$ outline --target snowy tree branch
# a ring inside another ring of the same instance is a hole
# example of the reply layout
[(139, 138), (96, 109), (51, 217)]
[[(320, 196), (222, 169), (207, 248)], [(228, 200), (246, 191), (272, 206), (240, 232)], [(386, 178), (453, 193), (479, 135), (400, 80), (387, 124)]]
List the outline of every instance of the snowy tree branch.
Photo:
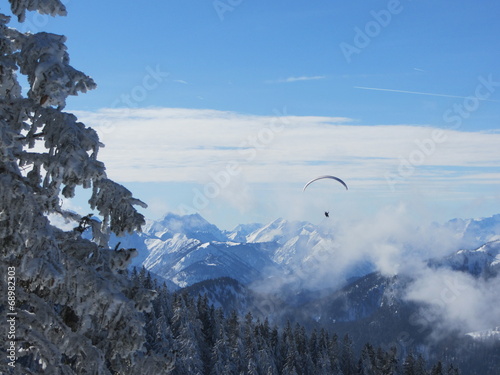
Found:
[(11, 4), (11, 9), (13, 13), (18, 17), (19, 22), (23, 22), (25, 19), (25, 11), (37, 11), (42, 14), (48, 14), (54, 16), (59, 15), (64, 17), (67, 13), (65, 6), (58, 0), (8, 0)]

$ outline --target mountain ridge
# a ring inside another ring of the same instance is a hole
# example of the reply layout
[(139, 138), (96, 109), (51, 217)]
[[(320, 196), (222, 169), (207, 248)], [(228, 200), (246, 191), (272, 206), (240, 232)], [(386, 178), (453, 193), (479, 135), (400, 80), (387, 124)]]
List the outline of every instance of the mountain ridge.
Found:
[[(110, 243), (114, 246), (120, 242), (120, 246), (137, 248), (140, 255), (132, 260), (131, 267), (145, 267), (160, 277), (170, 280), (180, 288), (200, 281), (216, 277), (233, 277), (240, 282), (251, 284), (262, 279), (271, 278), (278, 280), (281, 285), (296, 284), (294, 277), (299, 276), (306, 279), (314, 289), (328, 286), (323, 284), (327, 280), (314, 270), (323, 259), (325, 251), (333, 258), (350, 249), (340, 249), (331, 227), (319, 226), (303, 221), (288, 221), (280, 217), (267, 224), (252, 223), (237, 225), (232, 231), (221, 230), (198, 214), (182, 215), (167, 213), (161, 219), (154, 221), (148, 220), (142, 232), (122, 238), (113, 237)], [(454, 219), (440, 225), (435, 225), (450, 231), (464, 246), (462, 255), (450, 254), (449, 262), (455, 262), (457, 268), (460, 256), (463, 262), (470, 256), (478, 258), (475, 264), (479, 261), (479, 253), (472, 253), (470, 249), (473, 245), (479, 245), (481, 241), (494, 239), (500, 236), (500, 213), (489, 218), (477, 219)], [(341, 284), (372, 272), (377, 269), (372, 260), (366, 258), (343, 269), (344, 274), (336, 274)], [(494, 266), (491, 270), (495, 275), (498, 271), (498, 266)], [(319, 279), (314, 286), (311, 282), (315, 277)]]

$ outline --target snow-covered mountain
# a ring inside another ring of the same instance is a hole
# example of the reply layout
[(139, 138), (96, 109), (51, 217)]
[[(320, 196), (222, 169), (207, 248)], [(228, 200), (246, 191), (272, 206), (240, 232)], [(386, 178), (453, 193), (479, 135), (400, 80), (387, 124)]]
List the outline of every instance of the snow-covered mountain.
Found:
[[(162, 219), (155, 221), (147, 220), (142, 232), (118, 238), (114, 236), (110, 239), (111, 248), (120, 242), (120, 247), (138, 249), (138, 256), (132, 260), (131, 267), (142, 267), (151, 254), (152, 250), (157, 249), (175, 247), (166, 253), (175, 253), (198, 242), (203, 243), (213, 241), (228, 241), (228, 236), (214, 225), (209, 223), (198, 214), (188, 215), (178, 215), (167, 213)], [(166, 255), (166, 261), (173, 258)], [(161, 243), (168, 243), (168, 245), (162, 247)], [(157, 257), (158, 253), (152, 256)]]
[[(276, 273), (282, 272), (279, 265), (272, 260), (272, 255), (275, 251), (276, 244), (271, 242), (249, 243), (244, 240), (248, 233), (262, 226), (257, 224), (240, 226), (229, 232), (224, 232), (197, 214), (181, 216), (169, 213), (159, 221), (149, 221), (144, 228), (143, 232), (120, 239), (123, 243), (119, 246), (127, 246), (131, 245), (139, 250), (139, 256), (133, 260), (132, 266), (143, 266), (151, 272), (164, 279), (172, 282), (178, 287), (185, 287), (201, 281), (223, 277), (230, 277), (244, 284), (248, 284), (254, 281)], [(120, 240), (115, 238), (111, 244)], [(244, 241), (234, 241), (238, 239)]]
[(253, 232), (259, 230), (263, 225), (259, 223), (253, 223), (249, 224), (240, 224), (236, 226), (233, 230), (229, 231), (223, 231), (228, 239), (235, 242), (247, 242), (247, 236)]
[(282, 218), (278, 218), (270, 223), (255, 230), (247, 235), (246, 240), (248, 242), (276, 242), (282, 244), (299, 235), (309, 235), (315, 231), (316, 231), (316, 227), (308, 222), (294, 221), (288, 221)]
[(478, 331), (467, 333), (467, 335), (475, 340), (480, 341), (492, 342), (497, 341), (497, 343), (500, 339), (500, 327), (494, 327), (494, 328), (486, 330)]
[(284, 258), (279, 256), (282, 244), (288, 249), (292, 248), (297, 236), (313, 235), (314, 229), (311, 224), (290, 222), (280, 219), (266, 226), (259, 224), (238, 225), (233, 231), (222, 231), (197, 214), (180, 216), (170, 213), (160, 220), (147, 222), (143, 232), (122, 238), (113, 238), (111, 242), (113, 247), (121, 240), (120, 247), (133, 247), (139, 249), (139, 256), (132, 261), (132, 266), (143, 266), (163, 279), (170, 280), (179, 287), (185, 287), (204, 280), (226, 277), (231, 277), (245, 285), (270, 276), (282, 275), (285, 271), (283, 266), (287, 264)]
[(198, 214), (186, 215), (179, 215), (168, 213), (161, 219), (157, 221), (151, 221), (146, 224), (144, 230), (149, 236), (163, 240), (166, 240), (180, 234), (181, 234), (190, 239), (196, 239), (202, 242), (217, 241), (225, 241), (229, 238), (218, 228), (215, 225), (211, 224)]
[[(306, 272), (314, 273), (313, 263), (317, 254), (326, 249), (334, 256), (335, 252), (330, 250), (336, 245), (329, 232), (308, 222), (288, 221), (280, 218), (266, 225), (256, 224), (240, 225), (231, 231), (221, 231), (214, 225), (209, 223), (198, 214), (181, 216), (170, 213), (160, 220), (148, 222), (141, 233), (122, 239), (121, 247), (136, 247), (139, 251), (139, 256), (132, 261), (132, 266), (143, 266), (160, 277), (170, 281), (179, 287), (185, 287), (204, 280), (226, 277), (231, 277), (244, 284), (248, 284), (265, 279), (274, 278), (281, 286), (302, 283), (298, 278), (305, 279), (309, 277)], [(372, 266), (351, 268), (344, 276), (345, 280), (363, 275), (372, 271)], [(111, 246), (119, 240), (114, 238)]]
[(451, 220), (444, 224), (445, 227), (452, 230), (461, 241), (461, 247), (470, 249), (475, 248), (487, 242), (488, 242), (500, 239), (500, 214), (497, 214), (490, 217), (471, 219), (461, 219), (459, 218)]
[(474, 276), (482, 276), (487, 278), (497, 276), (500, 270), (500, 240), (496, 240), (487, 243), (476, 249), (472, 250), (460, 250), (450, 255), (443, 258), (430, 260), (428, 264), (432, 267), (446, 267), (453, 270), (466, 272)]
[[(170, 281), (178, 287), (185, 287), (204, 280), (226, 277), (230, 277), (244, 284), (249, 284), (262, 279), (275, 278), (281, 286), (288, 283), (297, 283), (291, 275), (301, 274), (302, 278), (308, 278), (304, 271), (315, 273), (311, 265), (321, 257), (316, 256), (327, 249), (333, 258), (337, 251), (349, 251), (344, 249), (339, 249), (330, 228), (325, 228), (301, 221), (290, 221), (280, 218), (265, 225), (255, 223), (251, 224), (239, 225), (231, 231), (223, 231), (197, 214), (183, 216), (170, 213), (159, 220), (147, 222), (142, 232), (122, 238), (112, 238), (111, 246), (115, 246), (120, 241), (120, 247), (131, 247), (139, 249), (139, 256), (132, 261), (132, 266), (143, 266), (160, 277)], [(456, 237), (462, 239), (463, 249), (483, 244), (483, 240), (491, 241), (500, 236), (500, 214), (486, 219), (452, 220), (442, 225), (455, 233)], [(436, 266), (441, 266), (446, 263), (453, 269), (466, 268), (480, 272), (491, 257), (497, 257), (490, 243), (477, 250), (463, 250), (446, 258), (429, 261)], [(338, 275), (340, 280), (353, 280), (373, 272), (376, 267), (367, 259), (343, 271), (346, 274)], [(489, 272), (496, 274), (499, 268), (498, 263), (487, 265)]]
[(264, 278), (268, 274), (279, 272), (278, 265), (272, 262), (268, 254), (274, 249), (268, 244), (242, 244), (229, 241), (225, 242), (213, 241), (203, 242), (197, 239), (189, 238), (183, 234), (177, 234), (166, 240), (157, 239), (148, 241), (150, 252), (143, 264), (150, 271), (172, 281), (180, 287), (184, 287), (204, 280), (225, 277), (231, 277), (245, 284)]

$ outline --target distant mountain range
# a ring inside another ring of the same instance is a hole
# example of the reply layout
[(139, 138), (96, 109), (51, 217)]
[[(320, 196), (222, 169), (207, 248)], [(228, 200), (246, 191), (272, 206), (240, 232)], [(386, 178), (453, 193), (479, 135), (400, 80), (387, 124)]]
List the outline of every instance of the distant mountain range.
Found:
[[(182, 288), (201, 281), (223, 277), (231, 277), (243, 284), (247, 285), (266, 278), (287, 278), (305, 266), (315, 252), (333, 246), (333, 240), (330, 234), (322, 228), (306, 222), (288, 221), (280, 218), (266, 225), (256, 224), (239, 225), (233, 231), (222, 231), (197, 214), (181, 216), (169, 213), (160, 220), (148, 222), (141, 233), (137, 233), (123, 238), (112, 238), (111, 242), (112, 248), (120, 241), (120, 247), (138, 248), (139, 256), (132, 261), (132, 267), (143, 266), (156, 275), (165, 279), (172, 288)], [(374, 270), (371, 264), (346, 270), (345, 280), (359, 277)]]
[[(158, 276), (168, 281), (169, 286), (175, 289), (189, 286), (201, 281), (223, 277), (230, 277), (246, 285), (265, 279), (273, 278), (282, 282), (297, 282), (290, 276), (302, 273), (311, 268), (310, 264), (317, 254), (325, 249), (333, 249), (336, 245), (331, 229), (305, 222), (289, 221), (279, 218), (265, 225), (256, 223), (239, 225), (231, 231), (221, 230), (197, 214), (183, 216), (170, 213), (156, 221), (148, 221), (142, 232), (122, 238), (112, 238), (112, 247), (120, 241), (120, 247), (138, 248), (139, 256), (133, 260), (132, 266), (143, 266)], [(488, 218), (480, 219), (455, 219), (441, 225), (434, 225), (446, 229), (456, 237), (461, 247), (456, 250), (467, 249), (458, 254), (450, 254), (450, 259), (434, 260), (436, 266), (441, 262), (453, 262), (455, 269), (461, 261), (462, 267), (480, 267), (480, 255), (475, 255), (470, 264), (464, 265), (464, 256), (470, 256), (470, 250), (496, 239), (500, 239), (500, 214)], [(368, 259), (343, 269), (343, 274), (337, 276), (346, 281), (353, 280), (375, 271), (375, 267)]]
[(455, 271), (461, 271), (472, 275), (476, 277), (482, 277), (486, 278), (495, 277), (500, 273), (500, 260), (499, 249), (500, 240), (495, 240), (488, 242), (476, 249), (472, 250), (461, 250), (442, 258), (428, 260), (428, 266), (435, 268), (439, 268), (446, 267)]

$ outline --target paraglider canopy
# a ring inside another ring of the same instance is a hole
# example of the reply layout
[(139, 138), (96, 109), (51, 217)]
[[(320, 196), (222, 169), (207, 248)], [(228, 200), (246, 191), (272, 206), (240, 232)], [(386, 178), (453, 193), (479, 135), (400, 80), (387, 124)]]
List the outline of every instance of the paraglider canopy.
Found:
[(339, 182), (348, 190), (348, 188), (344, 181), (337, 177), (329, 175), (324, 175), (313, 179), (306, 184), (303, 189), (303, 191), (312, 183), (318, 180), (323, 179), (333, 179)]
[[(303, 189), (304, 192), (308, 186), (312, 183), (318, 180), (325, 179), (331, 179), (335, 180), (341, 184), (348, 190), (348, 188), (344, 181), (337, 177), (329, 175), (324, 175), (315, 178), (306, 183), (306, 184)], [(324, 214), (326, 218), (329, 218), (330, 216), (328, 211), (325, 211)]]

